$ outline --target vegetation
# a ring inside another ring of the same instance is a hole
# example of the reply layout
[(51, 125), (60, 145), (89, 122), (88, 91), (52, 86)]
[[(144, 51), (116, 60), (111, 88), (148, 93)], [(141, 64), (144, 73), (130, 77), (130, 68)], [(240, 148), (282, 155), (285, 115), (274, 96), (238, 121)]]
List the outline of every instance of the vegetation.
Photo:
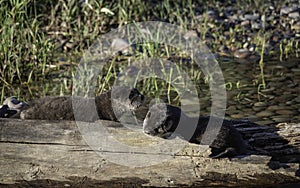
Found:
[[(163, 21), (176, 24), (186, 29), (197, 31), (199, 35), (213, 51), (217, 53), (220, 44), (233, 48), (243, 48), (243, 40), (236, 40), (245, 34), (245, 29), (238, 24), (228, 28), (210, 17), (209, 9), (216, 6), (221, 12), (223, 8), (218, 1), (201, 1), (195, 2), (191, 0), (185, 1), (171, 0), (158, 1), (126, 0), (115, 1), (93, 0), (45, 0), (0, 0), (0, 19), (2, 20), (0, 28), (0, 70), (1, 102), (6, 96), (16, 95), (26, 100), (45, 95), (62, 95), (71, 94), (72, 82), (76, 68), (83, 53), (96, 40), (98, 36), (129, 23), (151, 20)], [(143, 78), (141, 82), (136, 81), (135, 85), (143, 89), (155, 91), (151, 96), (166, 95), (169, 102), (178, 101), (178, 97), (173, 99), (169, 97), (171, 93), (177, 93), (176, 89), (172, 87), (170, 83), (157, 79)], [(116, 62), (125, 57), (116, 57), (116, 59), (109, 59), (107, 72), (99, 77), (99, 87), (97, 92), (101, 92), (111, 84), (117, 77), (117, 72), (129, 65), (127, 62), (117, 66)], [(153, 44), (144, 44), (141, 54), (137, 58), (146, 55), (162, 57), (167, 59), (174, 55), (184, 59), (174, 48)], [(292, 38), (280, 41), (280, 59), (282, 60), (299, 53), (299, 41)], [(202, 83), (199, 79), (205, 80), (199, 68), (193, 65), (182, 67), (183, 62), (178, 60), (176, 67), (179, 76), (180, 68), (184, 69), (199, 87)], [(260, 65), (261, 82), (257, 86), (265, 88), (265, 84), (263, 72), (266, 36), (272, 33), (265, 33), (261, 40), (253, 40), (261, 57)], [(248, 0), (247, 6), (257, 7), (261, 11), (265, 11), (258, 0)], [(244, 2), (239, 0), (236, 6), (245, 6)], [(169, 75), (168, 79), (173, 79), (172, 75)], [(171, 70), (170, 74), (173, 74), (175, 70)], [(167, 88), (165, 92), (162, 88)]]

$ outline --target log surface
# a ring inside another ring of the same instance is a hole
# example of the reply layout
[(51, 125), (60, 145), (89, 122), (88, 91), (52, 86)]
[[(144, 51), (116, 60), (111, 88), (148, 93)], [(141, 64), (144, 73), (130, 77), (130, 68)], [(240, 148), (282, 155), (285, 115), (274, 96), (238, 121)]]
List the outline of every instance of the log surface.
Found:
[[(230, 159), (208, 159), (209, 151), (201, 152), (208, 147), (186, 143), (185, 147), (174, 155), (166, 153), (163, 147), (161, 151), (151, 151), (138, 152), (119, 149), (96, 149), (91, 146), (89, 138), (83, 138), (81, 130), (74, 121), (54, 121), (7, 119), (0, 119), (0, 185), (11, 187), (19, 186), (23, 187), (61, 187), (65, 186), (78, 187), (114, 187), (127, 186), (131, 187), (154, 186), (196, 187), (201, 186), (234, 186), (239, 187), (296, 184), (300, 184), (300, 172), (299, 168), (300, 156), (300, 124), (280, 124), (273, 127), (265, 126), (249, 127), (241, 125), (236, 126), (251, 146), (258, 147), (268, 153), (264, 155), (251, 155), (238, 157)], [(146, 136), (139, 131), (135, 131), (124, 127), (119, 123), (108, 121), (101, 121), (101, 125), (112, 135), (117, 138), (118, 142), (139, 147), (161, 143), (163, 139)], [(143, 160), (147, 163), (153, 156), (163, 158), (169, 155), (167, 160), (151, 165), (138, 166), (122, 164), (112, 162), (112, 158), (123, 160), (124, 156), (133, 163)], [(95, 135), (96, 130), (92, 130), (91, 135)], [(93, 126), (93, 122), (86, 126)]]

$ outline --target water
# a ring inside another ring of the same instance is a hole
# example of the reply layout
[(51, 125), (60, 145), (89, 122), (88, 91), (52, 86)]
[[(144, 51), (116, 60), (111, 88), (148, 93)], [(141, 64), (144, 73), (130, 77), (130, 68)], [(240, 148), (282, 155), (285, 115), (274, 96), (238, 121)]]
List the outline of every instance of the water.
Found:
[[(238, 62), (226, 59), (220, 59), (219, 64), (222, 69), (227, 88), (227, 104), (226, 117), (235, 119), (238, 118), (247, 118), (260, 124), (271, 124), (285, 122), (300, 122), (300, 74), (300, 65), (298, 57), (287, 61), (279, 62), (278, 60), (270, 59), (264, 64), (264, 75), (266, 84), (266, 88), (259, 87), (261, 80), (259, 64), (256, 62)], [(209, 92), (201, 100), (201, 114), (210, 114), (210, 103), (205, 101), (209, 101)]]

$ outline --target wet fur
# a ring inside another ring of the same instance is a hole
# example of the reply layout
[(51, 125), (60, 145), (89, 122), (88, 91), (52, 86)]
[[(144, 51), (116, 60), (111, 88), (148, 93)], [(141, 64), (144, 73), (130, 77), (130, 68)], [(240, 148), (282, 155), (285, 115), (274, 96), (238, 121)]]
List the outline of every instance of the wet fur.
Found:
[[(93, 98), (73, 97), (69, 96), (51, 97), (47, 97), (34, 100), (30, 102), (26, 108), (22, 111), (20, 115), (22, 119), (34, 119), (57, 120), (72, 120), (92, 122), (100, 119), (107, 120), (118, 121), (118, 117), (123, 113), (129, 110), (135, 110), (143, 103), (144, 97), (138, 90), (125, 87), (118, 87), (112, 91), (111, 90), (107, 92)], [(112, 97), (115, 100), (111, 100)]]
[[(143, 124), (143, 128), (145, 133), (153, 136), (158, 136), (164, 138), (168, 138), (174, 133), (184, 139), (192, 143), (200, 144), (203, 135), (207, 127), (210, 118), (215, 121), (222, 121), (222, 119), (214, 117), (208, 117), (191, 118), (186, 115), (177, 107), (161, 103), (152, 106), (149, 110), (147, 114)], [(246, 154), (248, 146), (240, 134), (233, 125), (239, 123), (245, 123), (237, 120), (226, 120), (224, 119), (220, 130), (218, 134), (216, 139), (210, 144), (211, 152), (210, 157), (215, 158), (228, 157), (232, 157), (237, 155)], [(195, 130), (193, 135), (189, 135), (191, 130)], [(196, 127), (189, 127), (194, 124), (196, 124)]]

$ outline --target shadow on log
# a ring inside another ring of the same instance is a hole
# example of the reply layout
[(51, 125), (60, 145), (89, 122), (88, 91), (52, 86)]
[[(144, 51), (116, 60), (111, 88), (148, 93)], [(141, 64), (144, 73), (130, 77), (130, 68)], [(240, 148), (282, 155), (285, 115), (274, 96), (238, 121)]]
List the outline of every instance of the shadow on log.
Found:
[(300, 128), (299, 124), (290, 124), (283, 123), (273, 126), (265, 126), (267, 125), (262, 126), (258, 125), (254, 126), (247, 126), (250, 124), (244, 124), (236, 125), (237, 130), (242, 133), (243, 137), (252, 147), (260, 149), (267, 152), (267, 155), (272, 156), (272, 157), (269, 163), (269, 167), (274, 170), (283, 167), (283, 168), (288, 167), (283, 163), (300, 163)]
[[(236, 127), (243, 135), (250, 145), (266, 151), (269, 155), (252, 155), (234, 158), (214, 159), (208, 158), (209, 152), (200, 152), (199, 147), (205, 147), (194, 144), (186, 143), (185, 147), (174, 155), (170, 155), (170, 159), (156, 164), (136, 167), (114, 163), (102, 153), (110, 153), (119, 156), (121, 160), (125, 152), (130, 160), (132, 155), (133, 163), (140, 155), (149, 158), (153, 155), (160, 156), (166, 155), (163, 151), (155, 153), (151, 152), (142, 154), (113, 150), (102, 151), (93, 149), (86, 143), (75, 122), (69, 121), (24, 120), (16, 119), (0, 119), (0, 185), (12, 187), (60, 187), (64, 186), (79, 187), (115, 187), (126, 186), (131, 187), (154, 186), (196, 187), (201, 186), (211, 187), (222, 186), (250, 187), (254, 186), (265, 187), (277, 185), (281, 186), (291, 184), (300, 184), (299, 172), (300, 150), (300, 124), (280, 124), (273, 127), (269, 126), (250, 126), (240, 125)], [(138, 146), (162, 142), (160, 138), (145, 136), (142, 132), (128, 129), (119, 123), (110, 121), (101, 121), (101, 125), (106, 128), (108, 132), (118, 137), (118, 141), (126, 144)], [(146, 164), (148, 158), (142, 158)], [(91, 122), (88, 126), (93, 125)]]

